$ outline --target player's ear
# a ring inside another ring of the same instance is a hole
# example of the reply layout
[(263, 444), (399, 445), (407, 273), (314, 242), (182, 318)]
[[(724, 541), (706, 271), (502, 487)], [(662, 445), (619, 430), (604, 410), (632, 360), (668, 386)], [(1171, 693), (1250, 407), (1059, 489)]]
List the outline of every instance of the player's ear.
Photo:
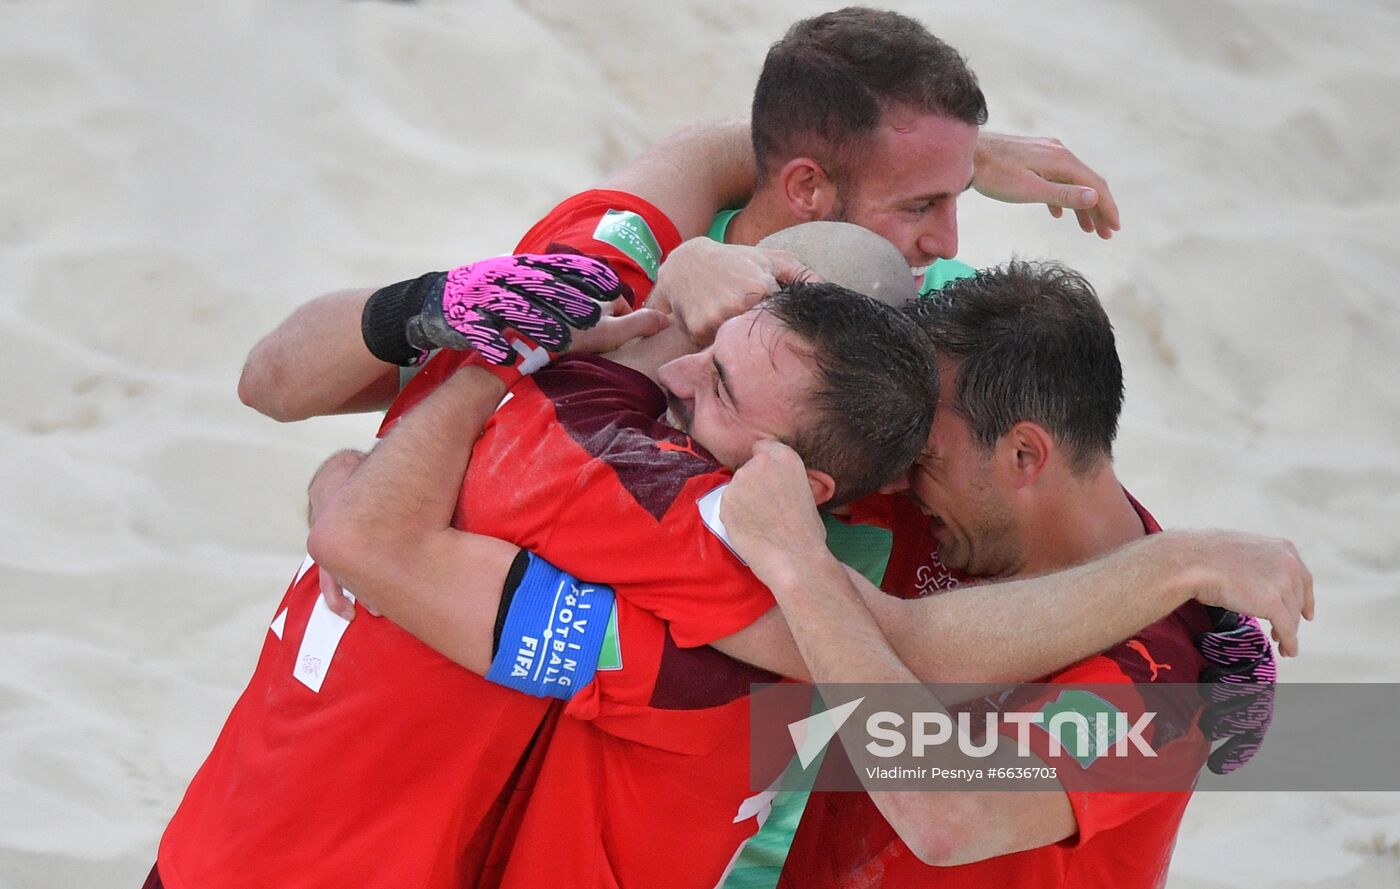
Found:
[(806, 473), (815, 503), (819, 506), (831, 500), (834, 495), (836, 486), (833, 478), (827, 473), (817, 470), (807, 469)]
[(789, 161), (778, 173), (778, 185), (789, 208), (797, 217), (806, 221), (823, 220), (829, 218), (836, 203), (837, 195), (835, 185), (819, 162), (809, 157), (798, 157)]
[(1028, 486), (1036, 480), (1048, 465), (1055, 447), (1054, 442), (1049, 433), (1037, 423), (1023, 421), (1013, 425), (998, 443), (998, 455), (1006, 469), (1010, 471), (1014, 483), (1018, 487)]

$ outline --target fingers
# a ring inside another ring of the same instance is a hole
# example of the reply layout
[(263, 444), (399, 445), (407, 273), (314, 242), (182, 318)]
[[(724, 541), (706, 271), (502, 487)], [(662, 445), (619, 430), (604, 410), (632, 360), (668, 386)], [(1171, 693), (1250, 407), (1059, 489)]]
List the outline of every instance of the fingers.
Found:
[(1081, 222), (1086, 218), (1084, 214), (1098, 202), (1098, 193), (1092, 188), (1078, 186), (1067, 183), (1058, 183), (1053, 189), (1046, 203), (1066, 209), (1073, 209), (1080, 214)]
[(1301, 611), (1302, 616), (1311, 622), (1315, 616), (1315, 609), (1313, 575), (1306, 565), (1299, 560), (1301, 569), (1302, 597), (1303, 604)]
[(785, 284), (797, 281), (818, 282), (823, 280), (793, 255), (787, 251), (768, 248), (759, 248), (764, 256), (768, 259), (770, 266), (769, 270), (776, 284)]
[(1276, 619), (1270, 619), (1273, 634), (1278, 644), (1280, 655), (1287, 657), (1297, 656), (1298, 651), (1298, 617), (1289, 609), (1285, 609)]
[(558, 253), (541, 255), (523, 255), (518, 258), (518, 264), (527, 268), (536, 269), (556, 277), (573, 279), (572, 283), (588, 289), (600, 302), (621, 296), (621, 282), (617, 275), (607, 263), (599, 259), (584, 255)]
[(339, 583), (328, 572), (321, 570), (319, 580), (321, 596), (331, 611), (347, 621), (352, 621), (355, 617), (355, 605), (345, 594)]
[(541, 309), (548, 310), (558, 315), (572, 327), (583, 329), (593, 326), (602, 315), (602, 304), (618, 297), (613, 293), (602, 294), (576, 276), (561, 273), (555, 276), (538, 279), (519, 276), (504, 277), (495, 282), (496, 286), (519, 295), (524, 300), (525, 306), (516, 306), (513, 300), (504, 300), (501, 306), (528, 312)]
[[(1100, 238), (1107, 239), (1121, 227), (1118, 207), (1105, 180), (1061, 145), (1055, 147), (1055, 155), (1039, 173), (1051, 182), (1061, 183), (1064, 190), (1053, 202), (1065, 209), (1074, 209), (1080, 228), (1086, 233), (1097, 233)], [(1062, 214), (1052, 213), (1058, 218)]]
[(1101, 180), (1102, 184), (1096, 188), (1098, 199), (1093, 211), (1099, 236), (1105, 239), (1111, 237), (1112, 232), (1120, 230), (1121, 222), (1119, 211), (1116, 201), (1106, 183)]
[(764, 438), (756, 442), (754, 446), (754, 456), (757, 457), (761, 455), (776, 461), (795, 461), (801, 465), (801, 457), (790, 447), (774, 438)]
[(669, 326), (670, 317), (664, 313), (653, 309), (642, 309), (623, 315), (603, 318), (593, 329), (574, 333), (572, 347), (574, 351), (599, 353), (611, 351), (636, 338), (652, 336)]

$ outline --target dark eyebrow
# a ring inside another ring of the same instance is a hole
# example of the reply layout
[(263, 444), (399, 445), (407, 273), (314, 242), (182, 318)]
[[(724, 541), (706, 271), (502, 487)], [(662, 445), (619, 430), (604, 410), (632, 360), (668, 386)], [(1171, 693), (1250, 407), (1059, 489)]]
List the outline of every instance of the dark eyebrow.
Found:
[(948, 192), (929, 195), (925, 195), (909, 199), (906, 203), (931, 203), (941, 198), (954, 197), (973, 189), (975, 181), (975, 176), (974, 179), (970, 179), (966, 186), (957, 193)]
[(716, 372), (719, 384), (724, 390), (731, 405), (737, 414), (739, 411), (739, 406), (734, 396), (726, 371), (716, 358), (712, 358), (712, 362)]

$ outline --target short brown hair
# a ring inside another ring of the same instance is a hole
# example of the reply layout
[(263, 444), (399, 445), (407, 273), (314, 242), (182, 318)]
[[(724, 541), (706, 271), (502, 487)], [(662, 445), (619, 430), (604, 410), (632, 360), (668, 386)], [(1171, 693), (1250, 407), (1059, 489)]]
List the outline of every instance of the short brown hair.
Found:
[(1059, 263), (1014, 261), (1003, 266), (979, 271), (975, 276), (950, 282), (941, 290), (911, 304), (907, 310), (942, 357), (956, 361), (953, 401), (938, 408), (956, 410), (968, 423), (979, 446), (986, 452), (1017, 422), (1030, 421), (1043, 426), (1065, 450), (1072, 469), (1082, 475), (1111, 454), (1124, 395), (1122, 369), (1111, 324), (1092, 286), (1082, 275)]
[(755, 90), (750, 124), (760, 184), (794, 157), (809, 156), (819, 161), (833, 179), (846, 175), (855, 148), (876, 129), (885, 110), (904, 107), (980, 126), (987, 120), (987, 107), (976, 78), (957, 51), (927, 31), (919, 22), (898, 13), (859, 7), (850, 7), (797, 22), (769, 51)]
[(926, 443), (938, 396), (938, 373), (933, 351), (917, 325), (903, 311), (834, 284), (797, 282), (785, 285), (758, 305), (803, 341), (802, 351), (816, 366), (816, 383), (792, 440), (787, 441), (809, 467), (831, 474), (836, 486), (830, 507), (873, 492), (906, 472)]

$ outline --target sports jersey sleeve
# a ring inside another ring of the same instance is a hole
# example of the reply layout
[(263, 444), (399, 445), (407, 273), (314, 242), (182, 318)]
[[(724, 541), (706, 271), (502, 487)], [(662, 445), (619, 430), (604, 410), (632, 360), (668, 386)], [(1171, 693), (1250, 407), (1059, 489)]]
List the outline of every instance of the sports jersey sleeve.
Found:
[[(625, 285), (630, 304), (640, 307), (650, 294), (659, 265), (680, 242), (680, 235), (674, 224), (662, 212), (640, 197), (615, 190), (594, 189), (574, 195), (557, 205), (527, 232), (516, 246), (515, 253), (581, 252), (607, 261)], [(387, 412), (378, 433), (381, 438), (403, 414), (462, 365), (466, 353), (440, 350), (422, 367), (400, 375), (400, 394)]]
[(724, 540), (718, 517), (720, 497), (731, 476), (727, 469), (695, 473), (684, 464), (693, 457), (683, 452), (658, 450), (655, 460), (634, 474), (626, 467), (610, 467), (598, 461), (582, 472), (561, 507), (550, 543), (551, 560), (562, 566), (570, 561), (589, 562), (591, 576), (609, 579), (619, 597), (667, 621), (676, 644), (684, 648), (705, 645), (745, 628), (776, 604), (771, 593), (738, 558)]
[(680, 243), (680, 235), (674, 224), (653, 205), (639, 197), (621, 191), (594, 189), (568, 198), (553, 209), (528, 232), (516, 246), (515, 253), (549, 253), (563, 247), (601, 258), (611, 266), (631, 291), (630, 303), (640, 307), (651, 293), (661, 261)]
[[(775, 604), (770, 592), (730, 550), (717, 531), (720, 493), (732, 476), (689, 438), (655, 420), (666, 404), (660, 388), (638, 372), (594, 356), (570, 356), (518, 383), (477, 444), (458, 517), (507, 516), (511, 540), (575, 576), (614, 587), (616, 595), (668, 621), (674, 642), (681, 647), (702, 646), (746, 627)], [(494, 528), (468, 527), (488, 534)]]
[(779, 676), (731, 658), (708, 646), (684, 648), (677, 645), (666, 623), (645, 609), (620, 598), (616, 600), (615, 621), (599, 659), (597, 673), (569, 701), (565, 712), (569, 717), (590, 722), (610, 735), (682, 755), (703, 755), (732, 740), (733, 721), (754, 684), (779, 682)]

